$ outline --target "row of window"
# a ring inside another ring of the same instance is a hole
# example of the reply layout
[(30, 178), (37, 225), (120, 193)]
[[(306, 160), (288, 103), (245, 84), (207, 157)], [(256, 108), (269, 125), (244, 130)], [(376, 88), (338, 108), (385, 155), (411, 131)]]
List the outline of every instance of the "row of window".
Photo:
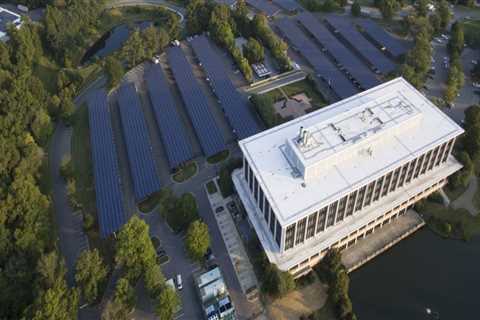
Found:
[(244, 176), (246, 180), (257, 204), (263, 214), (263, 217), (268, 228), (273, 238), (280, 248), (281, 243), (282, 229), (280, 224), (276, 218), (275, 214), (268, 200), (265, 196), (262, 188), (259, 186), (258, 181), (245, 158), (244, 161)]
[[(290, 268), (289, 271), (292, 273), (298, 274), (300, 270), (296, 270), (305, 266), (310, 262), (309, 267), (311, 267), (313, 260), (324, 256), (329, 249), (333, 248), (337, 248), (341, 251), (353, 245), (356, 241), (360, 240), (380, 228), (396, 219), (398, 217), (404, 215), (407, 211), (414, 203), (417, 197), (420, 195), (424, 197), (430, 194), (434, 190), (436, 190), (444, 184), (447, 180), (441, 180), (403, 203), (373, 220), (334, 243), (327, 248), (324, 248), (321, 252), (317, 253), (306, 259), (297, 265)], [(347, 242), (345, 241), (350, 238), (354, 238)]]
[(284, 250), (287, 250), (303, 243), (317, 234), (342, 221), (347, 217), (359, 211), (384, 197), (390, 193), (410, 182), (430, 170), (444, 162), (446, 162), (453, 146), (454, 142), (453, 139), (421, 155), (402, 166), (391, 171), (374, 181), (356, 190), (331, 204), (287, 227), (286, 229)]

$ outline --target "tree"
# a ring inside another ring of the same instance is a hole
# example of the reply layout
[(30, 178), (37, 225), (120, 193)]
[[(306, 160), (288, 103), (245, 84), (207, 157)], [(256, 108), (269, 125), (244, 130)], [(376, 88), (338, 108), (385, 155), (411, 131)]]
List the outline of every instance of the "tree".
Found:
[(156, 255), (155, 250), (149, 236), (149, 228), (147, 224), (137, 216), (133, 216), (121, 229), (118, 235), (115, 259), (116, 265), (124, 267), (128, 278), (133, 281), (139, 278), (142, 273), (149, 267), (155, 263)]
[(142, 34), (145, 50), (146, 57), (152, 57), (156, 54), (163, 51), (165, 47), (169, 44), (170, 40), (169, 34), (168, 34), (163, 27), (158, 29), (152, 25), (145, 29)]
[(98, 297), (99, 289), (103, 284), (105, 282), (108, 271), (97, 249), (85, 250), (79, 256), (76, 265), (75, 281), (80, 289), (83, 296), (89, 304), (93, 303)]
[(165, 278), (163, 274), (162, 273), (160, 266), (158, 264), (154, 264), (149, 267), (146, 271), (144, 277), (145, 285), (148, 291), (151, 298), (154, 298), (158, 296), (165, 285)]
[(245, 57), (251, 65), (252, 64), (262, 62), (264, 59), (264, 49), (262, 45), (255, 39), (251, 37), (243, 47), (243, 53)]
[(351, 14), (356, 17), (359, 17), (361, 14), (361, 6), (359, 2), (355, 0), (351, 7)]
[(138, 29), (133, 32), (125, 43), (122, 50), (122, 56), (126, 59), (128, 67), (132, 68), (141, 63), (146, 57), (146, 53), (143, 39)]
[(277, 114), (274, 108), (274, 104), (272, 96), (267, 95), (253, 95), (251, 100), (256, 109), (266, 126), (269, 128), (273, 127), (281, 123), (282, 121), (281, 117)]
[(174, 315), (178, 308), (180, 304), (180, 300), (174, 289), (168, 286), (163, 288), (161, 293), (157, 299), (157, 303), (155, 307), (155, 314), (162, 320), (172, 320)]
[(63, 260), (55, 250), (47, 254), (42, 256), (39, 261), (37, 268), (39, 276), (39, 280), (37, 285), (36, 300), (31, 311), (33, 320), (66, 320), (76, 318), (78, 307), (79, 296), (78, 292), (75, 288), (69, 289), (65, 280), (66, 268)]
[(107, 76), (108, 82), (108, 86), (109, 88), (113, 88), (117, 86), (120, 82), (122, 78), (125, 73), (125, 70), (121, 62), (116, 58), (112, 55), (111, 55), (106, 58), (105, 65), (105, 71)]
[(185, 242), (186, 248), (191, 258), (198, 261), (202, 259), (210, 245), (210, 239), (208, 226), (204, 223), (197, 220), (191, 223), (187, 231)]
[(102, 312), (101, 316), (101, 320), (126, 320), (129, 318), (128, 317), (123, 308), (120, 304), (113, 301), (108, 301), (105, 307)]
[(127, 278), (120, 278), (117, 282), (115, 290), (114, 298), (113, 302), (122, 309), (122, 313), (129, 314), (134, 309), (136, 301), (135, 294), (134, 290)]
[(469, 185), (468, 184), (473, 173), (474, 167), (473, 163), (468, 153), (462, 150), (456, 157), (459, 162), (463, 165), (463, 168), (455, 173), (449, 178), (450, 185), (451, 189), (464, 188)]
[(448, 48), (451, 55), (456, 53), (456, 54), (460, 55), (464, 47), (464, 34), (463, 23), (458, 21), (457, 21), (452, 25), (451, 32), (451, 37), (448, 43)]
[(428, 13), (428, 7), (429, 1), (427, 0), (417, 0), (415, 3), (416, 10), (418, 15), (424, 17), (426, 17)]
[(269, 264), (265, 271), (265, 278), (263, 282), (263, 290), (268, 293), (274, 297), (281, 297), (291, 291), (295, 289), (295, 282), (292, 275), (288, 272), (281, 271), (275, 264)]
[(377, 6), (382, 14), (383, 18), (386, 20), (391, 20), (398, 9), (398, 4), (396, 0), (379, 0)]
[(446, 0), (440, 0), (438, 4), (437, 9), (437, 13), (440, 19), (442, 29), (446, 29), (451, 19), (452, 14), (449, 8), (448, 3)]

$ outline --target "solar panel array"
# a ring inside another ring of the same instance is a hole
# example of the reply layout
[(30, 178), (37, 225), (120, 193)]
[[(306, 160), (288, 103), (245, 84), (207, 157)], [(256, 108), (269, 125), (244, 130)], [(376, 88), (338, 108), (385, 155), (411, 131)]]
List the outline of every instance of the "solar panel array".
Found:
[(355, 79), (363, 89), (368, 89), (380, 84), (374, 73), (358, 58), (337, 39), (333, 35), (324, 25), (311, 14), (306, 12), (299, 15), (297, 18), (300, 22), (314, 37), (330, 54), (338, 63), (344, 67), (351, 77)]
[(108, 108), (107, 95), (104, 90), (96, 90), (90, 94), (87, 101), (88, 107), (89, 120), (94, 180), (96, 196), (96, 204), (99, 220), (100, 233), (102, 237), (106, 237), (120, 229), (126, 221), (126, 218), (123, 203), (123, 193), (121, 184), (117, 153), (114, 141), (111, 117)]
[(377, 48), (370, 42), (347, 20), (341, 17), (329, 17), (325, 20), (335, 29), (336, 29), (343, 38), (352, 45), (352, 46), (357, 52), (359, 54), (374, 67), (382, 73), (385, 74), (395, 71), (396, 65), (391, 61)]
[(221, 132), (216, 123), (210, 111), (207, 98), (202, 90), (193, 73), (190, 65), (180, 47), (172, 47), (167, 49), (167, 56), (171, 69), (187, 111), (203, 151), (204, 155), (208, 157), (213, 155), (226, 149), (226, 145)]
[(327, 83), (337, 96), (343, 99), (358, 93), (358, 91), (350, 80), (343, 74), (336, 67), (311, 41), (300, 29), (292, 19), (284, 18), (276, 21), (276, 25), (293, 46), (298, 50), (314, 69), (316, 74), (320, 77)]
[(388, 33), (374, 21), (365, 19), (358, 22), (358, 25), (363, 29), (366, 34), (381, 46), (386, 48), (386, 49), (393, 57), (397, 58), (404, 54), (408, 51), (408, 47), (403, 43), (399, 40), (395, 38)]
[(273, 16), (278, 13), (281, 10), (271, 3), (265, 0), (246, 0), (246, 3), (257, 10), (263, 13), (267, 16)]
[(145, 73), (145, 78), (156, 121), (159, 129), (161, 138), (165, 149), (170, 168), (172, 169), (176, 168), (181, 164), (193, 158), (192, 149), (187, 136), (186, 130), (177, 112), (175, 102), (164, 74), (159, 64), (155, 64)]
[(118, 93), (118, 99), (121, 121), (129, 162), (130, 171), (133, 183), (135, 199), (140, 202), (153, 193), (160, 190), (160, 183), (155, 165), (149, 136), (147, 127), (141, 107), (141, 103), (137, 94), (134, 84), (131, 83), (121, 86)]
[(300, 11), (303, 9), (300, 5), (299, 3), (294, 0), (273, 0), (273, 3), (278, 6), (284, 10), (291, 12), (296, 11)]
[(238, 92), (229, 78), (225, 69), (221, 62), (221, 58), (214, 51), (210, 45), (206, 36), (201, 35), (192, 39), (191, 43), (194, 51), (208, 77), (213, 90), (220, 101), (220, 103), (232, 128), (238, 139), (243, 139), (255, 134), (261, 130), (252, 112), (249, 101)]

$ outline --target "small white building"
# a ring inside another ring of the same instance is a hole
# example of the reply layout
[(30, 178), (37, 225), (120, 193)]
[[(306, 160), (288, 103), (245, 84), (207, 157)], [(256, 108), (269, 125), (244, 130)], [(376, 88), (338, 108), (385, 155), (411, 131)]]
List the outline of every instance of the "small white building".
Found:
[(13, 12), (2, 7), (0, 7), (0, 41), (6, 42), (8, 40), (7, 29), (9, 25), (13, 25), (14, 27), (18, 29), (20, 28), (22, 23), (20, 15)]
[(401, 77), (388, 82), (281, 125), (252, 136), (239, 142), (244, 157), (243, 168), (233, 172), (232, 176), (236, 189), (269, 260), (283, 270), (298, 276), (308, 272), (323, 256), (332, 247), (343, 249), (375, 231), (380, 226), (390, 222), (403, 213), (417, 201), (445, 185), (449, 176), (462, 167), (451, 154), (455, 139), (464, 132), (459, 126)]

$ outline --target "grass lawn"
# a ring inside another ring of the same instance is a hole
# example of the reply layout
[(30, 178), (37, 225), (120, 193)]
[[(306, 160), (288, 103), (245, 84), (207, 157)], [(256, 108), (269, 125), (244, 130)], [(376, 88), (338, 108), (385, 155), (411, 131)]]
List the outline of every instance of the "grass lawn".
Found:
[(148, 213), (155, 209), (155, 208), (159, 202), (161, 197), (161, 191), (159, 191), (151, 195), (145, 200), (140, 203), (139, 203), (138, 207), (141, 212), (144, 213)]
[[(480, 234), (480, 216), (473, 216), (465, 209), (456, 209), (444, 207), (444, 206), (430, 201), (426, 201), (421, 211), (423, 213), (428, 217), (434, 217), (436, 221), (447, 222), (451, 224), (453, 229), (452, 236), (456, 238), (470, 239), (473, 235)], [(447, 236), (443, 231), (438, 229), (438, 224), (429, 224), (432, 230), (443, 236)]]
[(42, 82), (46, 90), (51, 94), (55, 94), (57, 91), (57, 75), (59, 71), (59, 67), (51, 60), (44, 56), (42, 56), (34, 63), (33, 70), (33, 74), (39, 78)]
[(464, 29), (465, 41), (470, 47), (475, 48), (475, 49), (480, 48), (480, 20), (464, 20)]
[(229, 155), (229, 150), (225, 150), (207, 158), (207, 162), (211, 164), (213, 164), (221, 162), (227, 159)]
[(194, 176), (197, 172), (197, 166), (195, 161), (192, 161), (177, 169), (177, 171), (173, 176), (173, 180), (178, 183), (183, 182)]
[(218, 190), (214, 182), (215, 181), (209, 181), (206, 185), (207, 191), (209, 194), (213, 194), (217, 192)]

